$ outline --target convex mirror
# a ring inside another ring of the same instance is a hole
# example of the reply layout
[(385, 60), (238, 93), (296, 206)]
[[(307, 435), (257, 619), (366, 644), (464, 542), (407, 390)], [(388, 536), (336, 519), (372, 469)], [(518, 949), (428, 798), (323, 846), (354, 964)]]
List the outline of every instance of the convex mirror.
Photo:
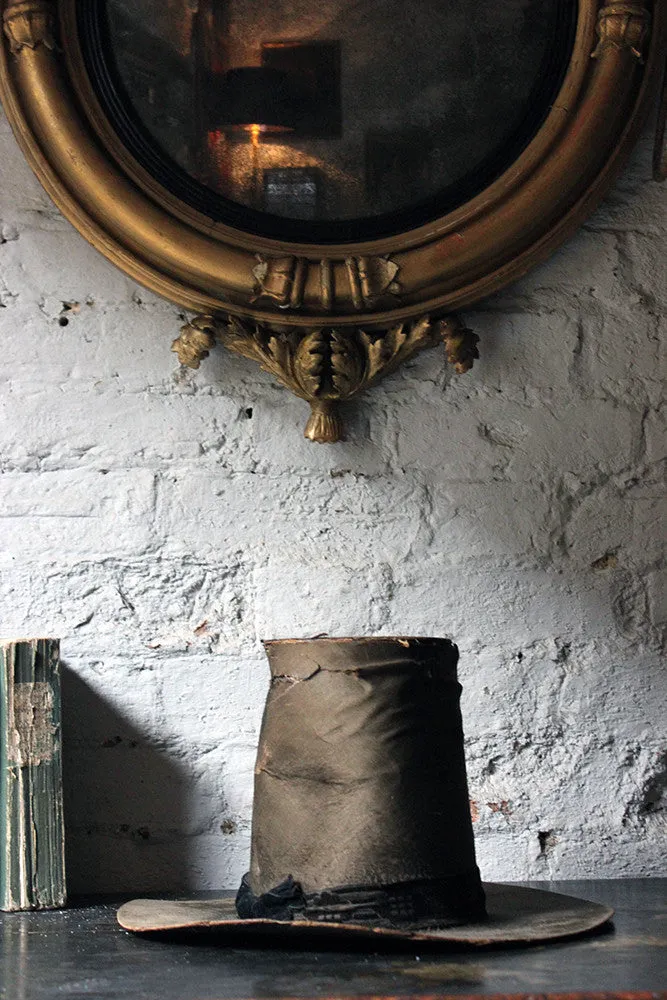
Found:
[(217, 342), (257, 362), (312, 406), (306, 433), (314, 441), (336, 441), (344, 435), (336, 404), (366, 389), (419, 350), (441, 344), (458, 372), (468, 371), (477, 355), (477, 337), (455, 312), (502, 287), (542, 259), (576, 228), (603, 195), (633, 141), (664, 62), (667, 0), (602, 3), (590, 0), (335, 0), (317, 6), (300, 0), (39, 0), (5, 0), (0, 89), (10, 121), (32, 166), (62, 211), (93, 244), (132, 277), (195, 314), (172, 345), (182, 363), (196, 369)]

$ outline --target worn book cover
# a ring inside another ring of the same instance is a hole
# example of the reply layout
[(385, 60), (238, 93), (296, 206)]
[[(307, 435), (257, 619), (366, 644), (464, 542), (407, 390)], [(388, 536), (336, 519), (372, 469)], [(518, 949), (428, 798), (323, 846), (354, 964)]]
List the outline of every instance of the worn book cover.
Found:
[(61, 720), (59, 642), (53, 639), (33, 639), (1, 643), (0, 688), (0, 909), (9, 911), (60, 907), (66, 904), (62, 791)]

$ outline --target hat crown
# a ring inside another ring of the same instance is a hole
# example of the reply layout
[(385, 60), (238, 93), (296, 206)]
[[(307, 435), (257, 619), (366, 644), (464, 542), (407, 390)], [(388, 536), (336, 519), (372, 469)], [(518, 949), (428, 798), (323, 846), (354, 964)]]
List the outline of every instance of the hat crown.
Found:
[(260, 737), (255, 782), (250, 884), (255, 895), (266, 893), (292, 875), (309, 894), (345, 887), (371, 887), (470, 877), (478, 885), (466, 779), (456, 666), (458, 648), (447, 639), (397, 637), (396, 638), (285, 640), (265, 643), (272, 676)]

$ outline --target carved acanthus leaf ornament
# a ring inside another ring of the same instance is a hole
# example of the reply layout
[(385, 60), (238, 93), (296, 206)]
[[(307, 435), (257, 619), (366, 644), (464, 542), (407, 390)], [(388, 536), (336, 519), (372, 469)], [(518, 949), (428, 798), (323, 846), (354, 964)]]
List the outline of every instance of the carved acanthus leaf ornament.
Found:
[(350, 399), (393, 372), (405, 361), (420, 351), (444, 343), (448, 360), (459, 374), (468, 371), (479, 354), (476, 346), (479, 338), (455, 316), (433, 321), (428, 317), (396, 325), (385, 331), (375, 332), (347, 328), (319, 327), (304, 331), (295, 328), (283, 329), (233, 317), (198, 316), (184, 326), (172, 346), (182, 364), (196, 370), (217, 341), (235, 353), (254, 361), (295, 394), (310, 403), (312, 412), (304, 436), (319, 443), (330, 443), (344, 439), (344, 428), (338, 409), (339, 403)]

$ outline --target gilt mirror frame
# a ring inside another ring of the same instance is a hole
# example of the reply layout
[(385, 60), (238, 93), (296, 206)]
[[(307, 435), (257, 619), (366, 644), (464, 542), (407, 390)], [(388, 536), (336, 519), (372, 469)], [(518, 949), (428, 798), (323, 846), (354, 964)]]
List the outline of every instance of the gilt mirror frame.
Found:
[(108, 121), (88, 76), (77, 14), (78, 0), (2, 0), (4, 39), (0, 56), (0, 93), (10, 122), (27, 159), (56, 205), (87, 240), (133, 279), (194, 314), (172, 346), (182, 363), (195, 369), (217, 342), (255, 361), (312, 406), (305, 436), (324, 443), (342, 439), (344, 431), (336, 405), (372, 385), (416, 352), (443, 342), (449, 360), (460, 372), (468, 371), (477, 355), (477, 338), (455, 313), (516, 280), (571, 235), (602, 198), (616, 176), (637, 134), (664, 66), (667, 37), (667, 0), (578, 0), (575, 38), (562, 85), (542, 124), (517, 159), (482, 192), (451, 212), (409, 231), (363, 242), (303, 243), (260, 236), (210, 219), (174, 196), (134, 159)]

